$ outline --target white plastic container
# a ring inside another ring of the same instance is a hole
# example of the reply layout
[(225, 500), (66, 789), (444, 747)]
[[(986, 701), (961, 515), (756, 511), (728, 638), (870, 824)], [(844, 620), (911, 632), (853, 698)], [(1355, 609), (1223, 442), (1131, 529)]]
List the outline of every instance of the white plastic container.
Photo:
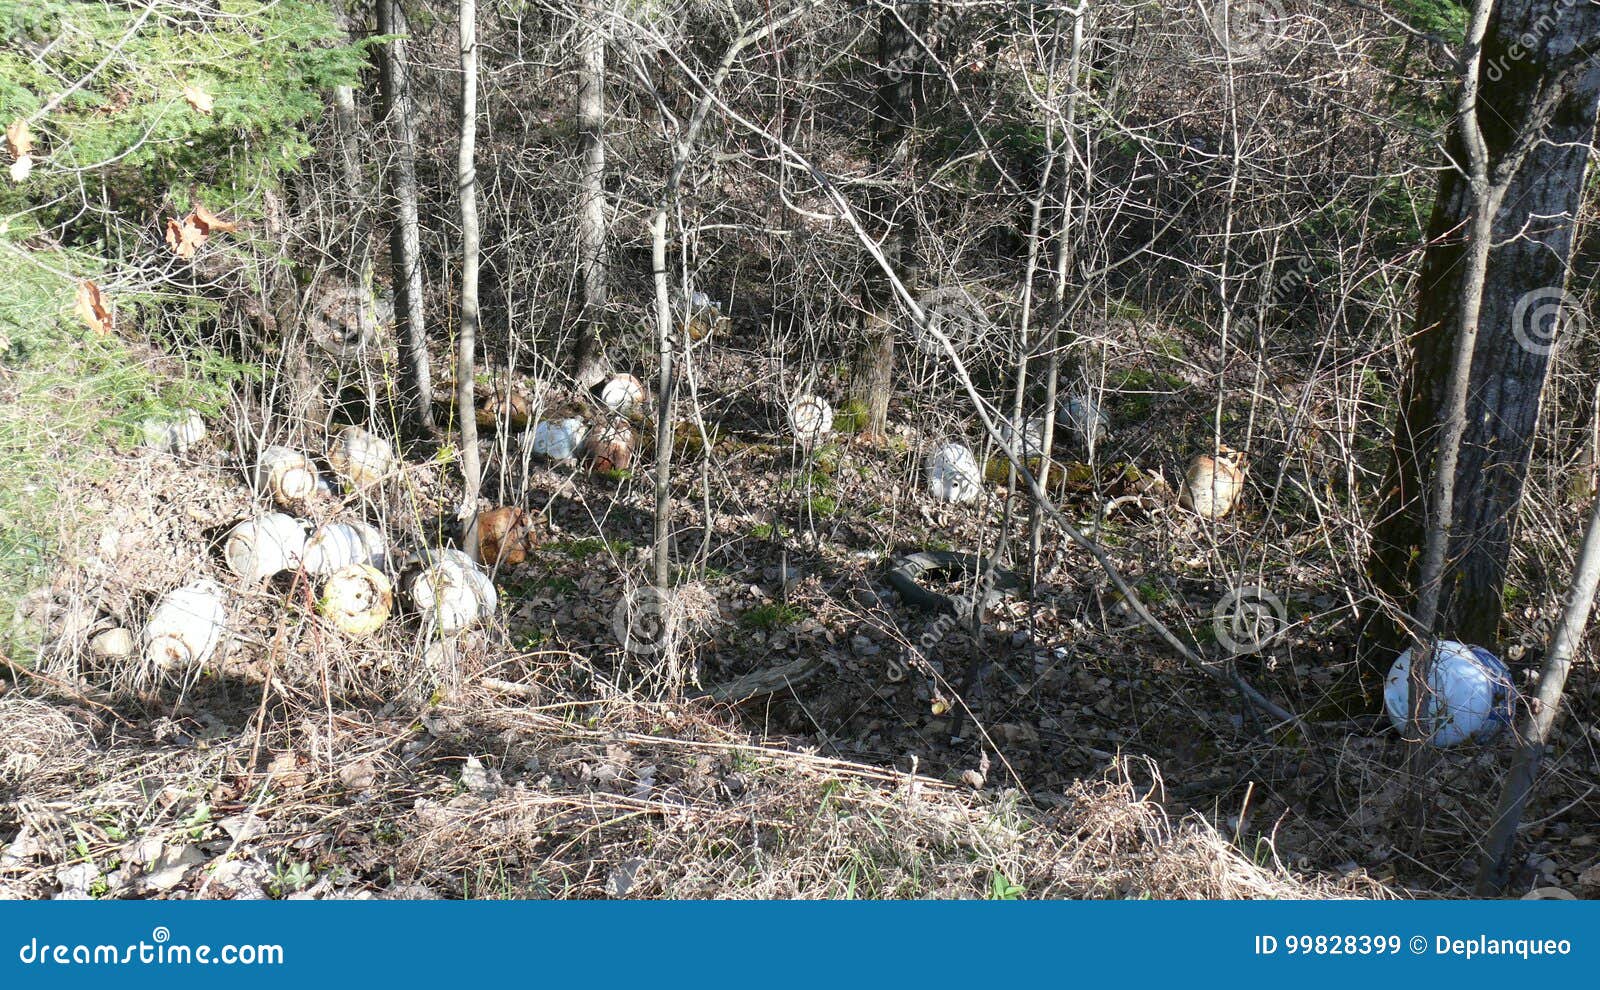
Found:
[(831, 405), (821, 397), (813, 395), (803, 395), (796, 398), (788, 407), (787, 418), (795, 439), (803, 446), (811, 446), (823, 440), (832, 430), (834, 415)]
[(1081, 392), (1072, 392), (1058, 406), (1058, 417), (1071, 433), (1076, 443), (1085, 450), (1098, 446), (1106, 440), (1110, 426), (1109, 417), (1101, 406), (1088, 394)]
[(283, 571), (297, 569), (303, 560), (306, 542), (306, 534), (300, 523), (286, 514), (273, 512), (262, 514), (233, 526), (224, 543), (223, 555), (230, 572), (250, 582), (262, 581)]
[[(1470, 741), (1480, 744), (1491, 740), (1510, 724), (1515, 693), (1507, 666), (1486, 649), (1444, 639), (1436, 645), (1429, 683), (1431, 691), (1424, 708), (1425, 723), (1434, 726), (1430, 744), (1441, 749)], [(1396, 659), (1385, 681), (1385, 708), (1393, 725), (1405, 735), (1410, 732), (1410, 668), (1413, 654), (1409, 648)]]
[(160, 670), (190, 668), (204, 664), (213, 654), (223, 635), (226, 619), (223, 588), (214, 581), (200, 580), (168, 592), (159, 602), (148, 618), (142, 633), (143, 657)]
[(1042, 453), (1044, 440), (1044, 419), (1036, 417), (1024, 420), (1022, 430), (1017, 430), (1009, 421), (1002, 421), (999, 425), (1001, 436), (1007, 446), (1017, 445), (1024, 459), (1038, 458)]
[(306, 541), (302, 560), (307, 572), (316, 575), (329, 575), (338, 570), (353, 564), (364, 564), (383, 570), (387, 557), (387, 540), (382, 532), (362, 521), (329, 523), (320, 527)]
[(982, 474), (972, 450), (961, 444), (952, 442), (942, 445), (931, 453), (926, 464), (926, 475), (930, 493), (937, 500), (950, 502), (967, 503), (976, 500), (982, 491)]
[(269, 497), (278, 505), (287, 507), (303, 501), (311, 496), (318, 489), (318, 476), (315, 466), (307, 456), (290, 448), (279, 446), (267, 446), (260, 451), (252, 475), (252, 484), (257, 493)]
[(580, 450), (587, 430), (583, 420), (575, 418), (557, 420), (544, 420), (536, 424), (532, 435), (531, 448), (533, 453), (554, 461), (566, 461), (574, 459)]
[(635, 416), (642, 411), (645, 397), (643, 386), (635, 376), (625, 374), (612, 377), (601, 390), (600, 400), (611, 412), (627, 417)]
[(197, 410), (183, 409), (169, 414), (149, 417), (142, 422), (143, 442), (146, 447), (178, 454), (184, 453), (206, 436), (207, 430), (203, 419)]
[(318, 602), (318, 611), (343, 633), (355, 637), (367, 636), (376, 631), (390, 616), (393, 603), (392, 583), (381, 571), (367, 564), (356, 563), (335, 570), (324, 582)]
[(358, 487), (365, 487), (382, 480), (394, 469), (396, 462), (393, 446), (388, 440), (356, 426), (345, 426), (336, 434), (327, 453), (328, 462), (336, 473)]
[(406, 592), (413, 605), (442, 635), (454, 635), (494, 615), (497, 605), (497, 594), (487, 574), (465, 554), (457, 549), (429, 550), (418, 557), (419, 567), (411, 572), (404, 583)]

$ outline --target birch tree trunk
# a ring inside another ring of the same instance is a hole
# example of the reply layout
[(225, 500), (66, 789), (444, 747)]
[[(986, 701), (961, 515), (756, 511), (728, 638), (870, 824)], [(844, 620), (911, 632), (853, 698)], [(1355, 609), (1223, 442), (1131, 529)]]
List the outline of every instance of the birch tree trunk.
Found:
[[(417, 142), (405, 41), (402, 37), (385, 46), (382, 60), (381, 89), (384, 106), (394, 136), (389, 182), (395, 213), (390, 239), (397, 316), (400, 327), (398, 347), (401, 367), (400, 397), (418, 431), (431, 436), (436, 430), (432, 407), (431, 378), (427, 348), (415, 156)], [(399, 0), (377, 0), (380, 34), (405, 34), (408, 28), (404, 10)]]
[(579, 262), (583, 295), (579, 329), (572, 356), (573, 374), (580, 388), (591, 388), (605, 378), (603, 339), (608, 298), (608, 265), (606, 203), (604, 185), (605, 163), (604, 122), (604, 83), (606, 67), (605, 31), (600, 8), (589, 8), (579, 15), (579, 82), (576, 111), (581, 159), (579, 186)]
[(458, 179), (462, 235), (462, 292), (456, 380), (464, 492), (461, 514), (464, 541), (476, 514), (481, 483), (476, 416), (474, 404), (476, 338), (480, 320), (479, 303), (479, 266), (480, 238), (476, 194), (475, 155), (478, 51), (475, 26), (476, 0), (459, 0), (459, 33), (462, 86)]

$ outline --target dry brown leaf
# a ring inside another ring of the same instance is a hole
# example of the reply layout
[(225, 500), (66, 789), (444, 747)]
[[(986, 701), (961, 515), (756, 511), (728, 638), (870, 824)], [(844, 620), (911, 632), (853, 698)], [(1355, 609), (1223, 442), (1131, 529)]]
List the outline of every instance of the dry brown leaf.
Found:
[(214, 100), (212, 96), (192, 83), (183, 87), (182, 93), (186, 101), (197, 111), (208, 116), (213, 112)]
[(197, 250), (205, 242), (205, 234), (187, 218), (181, 222), (173, 217), (166, 222), (165, 239), (167, 244), (177, 257), (187, 260), (193, 258)]
[(113, 313), (95, 282), (83, 279), (78, 286), (74, 312), (90, 329), (102, 334), (108, 334), (112, 331), (114, 322)]
[(235, 232), (239, 227), (238, 222), (227, 221), (210, 212), (203, 204), (197, 204), (194, 208), (188, 219), (200, 227), (203, 234), (209, 234), (215, 232)]
[(6, 128), (5, 132), (8, 149), (13, 158), (18, 160), (28, 157), (34, 148), (33, 137), (26, 121), (19, 118)]
[(12, 183), (21, 183), (30, 176), (33, 165), (33, 157), (28, 154), (22, 154), (10, 166), (9, 173)]
[(171, 217), (166, 223), (165, 238), (167, 245), (181, 259), (192, 259), (199, 247), (203, 246), (210, 234), (216, 232), (232, 232), (238, 229), (239, 223), (220, 218), (201, 205), (196, 205), (189, 215), (181, 221)]

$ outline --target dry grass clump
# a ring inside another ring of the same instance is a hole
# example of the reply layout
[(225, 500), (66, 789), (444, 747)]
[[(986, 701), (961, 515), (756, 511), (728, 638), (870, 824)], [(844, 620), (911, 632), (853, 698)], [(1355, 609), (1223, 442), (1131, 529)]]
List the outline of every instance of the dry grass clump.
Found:
[(1385, 895), (1378, 885), (1294, 875), (1264, 847), (1253, 862), (1197, 816), (1173, 826), (1161, 805), (1138, 793), (1121, 766), (1105, 781), (1080, 783), (1047, 808), (1013, 791), (977, 791), (930, 778), (742, 740), (707, 722), (657, 706), (591, 710), (583, 723), (477, 702), (472, 709), (495, 732), (502, 765), (524, 769), (439, 801), (420, 800), (409, 815), (417, 835), (401, 852), (401, 870), (428, 885), (445, 874), (497, 864), (493, 874), (511, 892), (524, 865), (543, 860), (536, 889), (553, 896), (808, 898), (1293, 898)]
[(24, 772), (0, 778), (0, 852), (0, 882), (13, 896), (50, 897), (65, 887), (61, 871), (93, 865), (98, 875), (78, 879), (102, 897), (431, 897), (1058, 898), (1383, 896), (1379, 886), (1295, 875), (1266, 854), (1251, 862), (1201, 819), (1172, 825), (1160, 805), (1136, 789), (1120, 765), (1102, 782), (1080, 782), (1055, 800), (971, 787), (784, 747), (781, 740), (758, 741), (705, 709), (621, 700), (532, 705), (480, 692), (413, 713), (291, 706), (264, 723), (229, 724), (158, 720), (152, 735), (102, 734), (97, 748), (84, 728), (45, 703), (13, 694), (0, 701), (6, 764)]
[(66, 764), (87, 754), (88, 735), (86, 729), (58, 707), (39, 700), (14, 694), (0, 695), (0, 787), (16, 786), (34, 775), (48, 774), (55, 763)]

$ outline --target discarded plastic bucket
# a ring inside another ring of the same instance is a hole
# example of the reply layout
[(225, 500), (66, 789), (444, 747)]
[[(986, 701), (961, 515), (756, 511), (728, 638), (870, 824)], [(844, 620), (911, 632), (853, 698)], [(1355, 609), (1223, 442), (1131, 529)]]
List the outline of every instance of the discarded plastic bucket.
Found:
[(388, 440), (356, 426), (346, 426), (337, 433), (327, 453), (328, 462), (335, 472), (358, 487), (365, 487), (381, 480), (395, 468), (395, 455), (393, 447)]
[(323, 585), (317, 606), (319, 612), (343, 633), (356, 637), (371, 635), (390, 617), (393, 603), (392, 583), (381, 571), (367, 564), (357, 563), (340, 568), (329, 575)]
[(1002, 421), (999, 425), (1001, 437), (1008, 447), (1015, 446), (1019, 448), (1017, 452), (1027, 459), (1037, 458), (1042, 454), (1044, 439), (1044, 418), (1035, 417), (1024, 420), (1019, 431), (1010, 422)]
[(832, 430), (834, 415), (831, 405), (823, 398), (813, 395), (804, 395), (795, 399), (788, 407), (787, 414), (790, 427), (796, 440), (803, 446), (811, 446), (821, 441)]
[(267, 446), (260, 451), (252, 476), (252, 484), (257, 493), (269, 497), (278, 505), (287, 507), (307, 499), (318, 489), (318, 478), (315, 466), (307, 456), (290, 448), (281, 446)]
[(1090, 395), (1080, 392), (1072, 392), (1059, 404), (1058, 415), (1080, 447), (1086, 449), (1104, 442), (1109, 431), (1110, 423), (1109, 417), (1104, 410)]
[(1223, 447), (1217, 458), (1206, 455), (1198, 456), (1191, 461), (1180, 496), (1180, 503), (1202, 517), (1215, 520), (1226, 516), (1234, 506), (1243, 490), (1245, 474), (1234, 451)]
[(182, 409), (169, 414), (147, 417), (141, 424), (144, 445), (149, 448), (179, 454), (185, 453), (195, 444), (205, 437), (207, 430), (203, 419), (198, 411), (191, 409)]
[(587, 432), (583, 446), (584, 456), (596, 471), (614, 470), (619, 471), (627, 469), (631, 462), (634, 440), (633, 430), (624, 422), (598, 425)]
[(386, 562), (387, 541), (382, 532), (363, 522), (338, 522), (324, 525), (315, 531), (306, 542), (303, 557), (305, 569), (311, 574), (326, 575), (353, 564), (363, 564), (382, 569)]
[[(1487, 649), (1444, 640), (1437, 643), (1429, 679), (1430, 693), (1423, 710), (1425, 723), (1434, 726), (1429, 742), (1436, 747), (1448, 747), (1469, 741), (1480, 743), (1490, 741), (1510, 724), (1515, 693), (1508, 667)], [(1403, 733), (1410, 733), (1410, 683), (1412, 652), (1409, 648), (1398, 657), (1386, 677), (1384, 696), (1386, 710), (1394, 726)]]
[(535, 425), (531, 443), (533, 453), (554, 461), (566, 461), (575, 458), (581, 448), (587, 428), (581, 419), (568, 418), (559, 420), (544, 420)]
[(262, 514), (238, 524), (229, 532), (223, 547), (224, 560), (231, 572), (247, 581), (260, 581), (284, 571), (298, 568), (302, 562), (306, 543), (306, 535), (299, 521), (283, 513), (272, 512)]
[(410, 572), (404, 583), (405, 590), (414, 607), (444, 635), (453, 635), (493, 616), (497, 605), (497, 594), (487, 574), (464, 553), (451, 549), (425, 551), (418, 559), (419, 568)]
[(143, 654), (147, 661), (162, 670), (193, 667), (205, 663), (213, 654), (223, 635), (226, 619), (223, 588), (214, 581), (200, 580), (173, 590), (163, 596), (148, 618), (142, 634)]
[(936, 499), (941, 501), (965, 503), (974, 501), (982, 491), (982, 475), (974, 455), (970, 449), (960, 443), (947, 443), (933, 451), (926, 462), (926, 475), (930, 494)]
[(643, 387), (639, 380), (633, 375), (623, 374), (611, 378), (600, 391), (600, 402), (612, 412), (624, 416), (634, 416), (642, 411), (645, 395)]

